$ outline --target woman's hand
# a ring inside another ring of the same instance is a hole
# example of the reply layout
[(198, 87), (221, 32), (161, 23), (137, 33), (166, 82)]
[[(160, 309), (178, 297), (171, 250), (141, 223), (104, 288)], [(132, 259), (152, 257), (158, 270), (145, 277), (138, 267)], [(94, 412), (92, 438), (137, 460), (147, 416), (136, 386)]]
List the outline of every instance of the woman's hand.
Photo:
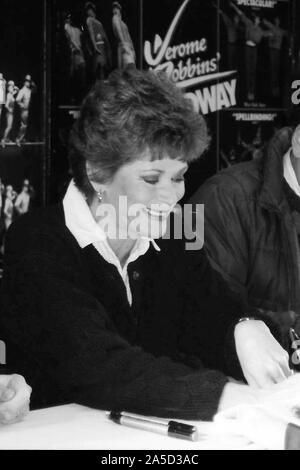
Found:
[(234, 331), (236, 350), (244, 376), (250, 386), (261, 388), (267, 387), (275, 383), (281, 382), (293, 374), (289, 366), (289, 355), (274, 338), (269, 329), (263, 321), (257, 320), (248, 320), (237, 324)]
[(10, 424), (21, 420), (29, 411), (30, 396), (32, 391), (31, 387), (27, 384), (22, 376), (15, 374), (11, 375), (0, 375), (0, 423), (5, 424)]

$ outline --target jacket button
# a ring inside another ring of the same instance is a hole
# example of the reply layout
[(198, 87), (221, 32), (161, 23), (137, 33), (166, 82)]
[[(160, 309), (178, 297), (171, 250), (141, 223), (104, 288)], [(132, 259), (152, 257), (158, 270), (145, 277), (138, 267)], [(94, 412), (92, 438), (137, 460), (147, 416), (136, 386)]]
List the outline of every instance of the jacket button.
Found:
[(136, 271), (133, 271), (132, 276), (134, 281), (135, 279), (135, 281), (138, 280), (140, 277), (140, 273)]

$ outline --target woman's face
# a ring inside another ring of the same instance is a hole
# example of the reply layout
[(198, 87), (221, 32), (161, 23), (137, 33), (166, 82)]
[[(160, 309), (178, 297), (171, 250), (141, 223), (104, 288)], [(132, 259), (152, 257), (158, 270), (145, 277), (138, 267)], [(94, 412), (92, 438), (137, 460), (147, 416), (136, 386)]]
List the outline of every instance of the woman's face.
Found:
[(187, 169), (187, 164), (179, 160), (173, 160), (167, 157), (160, 160), (150, 161), (150, 152), (145, 152), (143, 158), (121, 167), (116, 173), (110, 183), (104, 185), (102, 201), (97, 212), (99, 218), (97, 220), (104, 229), (104, 219), (102, 210), (108, 204), (113, 208), (117, 216), (115, 222), (111, 216), (109, 222), (117, 227), (117, 238), (131, 238), (135, 239), (140, 236), (150, 238), (159, 238), (165, 233), (167, 226), (167, 220), (172, 210), (179, 200), (183, 197), (185, 188), (184, 175)]

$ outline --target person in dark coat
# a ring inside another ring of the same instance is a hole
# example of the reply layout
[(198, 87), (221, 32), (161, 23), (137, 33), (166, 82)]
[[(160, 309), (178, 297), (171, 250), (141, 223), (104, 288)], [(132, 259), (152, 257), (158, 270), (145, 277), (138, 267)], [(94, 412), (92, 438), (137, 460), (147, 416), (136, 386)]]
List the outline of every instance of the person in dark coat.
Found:
[[(280, 329), (281, 343), (288, 352), (291, 344), (291, 327), (300, 333), (299, 246), (300, 222), (300, 192), (298, 183), (300, 174), (300, 146), (298, 141), (299, 127), (295, 132), (290, 128), (283, 128), (276, 133), (265, 149), (263, 157), (254, 161), (239, 164), (223, 171), (211, 178), (201, 186), (191, 199), (191, 203), (203, 203), (205, 207), (205, 239), (204, 246), (213, 268), (219, 272), (236, 297), (243, 303), (245, 312), (254, 308), (258, 308), (270, 317)], [(270, 350), (262, 357), (256, 372), (256, 382), (265, 383), (276, 381), (277, 372), (272, 369), (275, 363), (273, 352), (278, 350), (278, 342), (270, 340)]]

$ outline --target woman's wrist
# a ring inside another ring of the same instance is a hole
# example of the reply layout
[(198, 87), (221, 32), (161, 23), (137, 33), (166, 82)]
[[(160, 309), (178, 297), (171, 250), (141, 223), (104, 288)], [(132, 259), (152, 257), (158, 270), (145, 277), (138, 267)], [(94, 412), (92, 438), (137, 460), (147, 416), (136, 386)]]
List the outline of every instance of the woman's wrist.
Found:
[[(239, 335), (246, 331), (250, 332), (251, 327), (252, 325), (261, 324), (260, 328), (261, 328), (265, 327), (266, 331), (270, 331), (268, 327), (263, 320), (258, 318), (252, 317), (243, 317), (238, 320), (238, 321), (235, 326), (234, 331), (234, 335), (235, 343), (237, 340)], [(247, 337), (243, 339), (247, 340)]]
[(252, 316), (243, 316), (245, 317), (240, 317), (237, 322), (237, 324), (249, 321), (259, 321), (262, 319)]

